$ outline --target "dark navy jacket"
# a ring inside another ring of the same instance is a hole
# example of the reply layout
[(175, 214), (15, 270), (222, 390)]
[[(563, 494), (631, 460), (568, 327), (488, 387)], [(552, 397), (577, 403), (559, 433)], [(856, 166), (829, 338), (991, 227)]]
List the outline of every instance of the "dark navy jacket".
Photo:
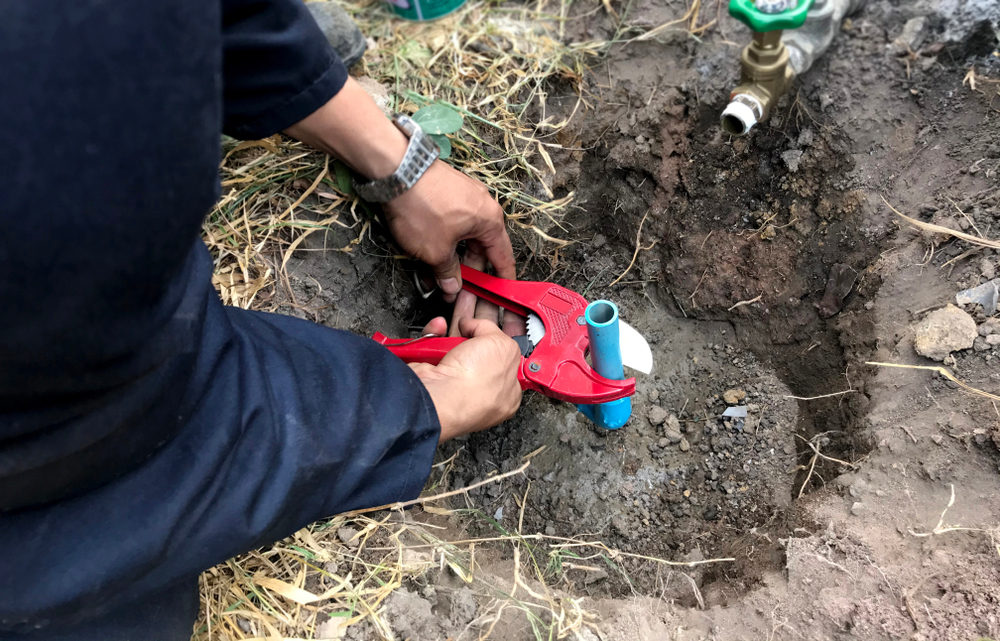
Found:
[(325, 515), (415, 497), (425, 481), (440, 429), (427, 392), (408, 368), (370, 340), (295, 319), (222, 307), (210, 283), (213, 262), (199, 238), (202, 220), (219, 195), (219, 132), (250, 139), (273, 134), (305, 117), (334, 96), (346, 80), (346, 72), (299, 0), (0, 0), (0, 630), (37, 626), (92, 615), (183, 580), (241, 551), (274, 541)]

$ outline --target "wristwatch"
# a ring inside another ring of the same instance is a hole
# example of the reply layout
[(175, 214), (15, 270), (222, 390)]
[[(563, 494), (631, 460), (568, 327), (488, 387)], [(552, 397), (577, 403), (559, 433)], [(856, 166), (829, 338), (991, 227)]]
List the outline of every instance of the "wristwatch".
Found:
[(408, 116), (398, 113), (393, 116), (392, 121), (410, 140), (404, 156), (397, 169), (389, 176), (363, 183), (354, 182), (355, 192), (363, 199), (370, 202), (385, 203), (410, 189), (439, 156), (439, 148), (432, 138), (423, 132), (422, 128)]

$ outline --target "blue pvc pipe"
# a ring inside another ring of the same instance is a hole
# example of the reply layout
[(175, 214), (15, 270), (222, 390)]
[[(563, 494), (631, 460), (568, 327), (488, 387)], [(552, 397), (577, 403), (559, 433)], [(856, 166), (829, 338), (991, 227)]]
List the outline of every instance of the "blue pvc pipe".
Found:
[[(587, 323), (592, 366), (597, 373), (611, 380), (621, 380), (625, 379), (620, 347), (618, 309), (614, 303), (604, 300), (598, 300), (589, 304), (585, 311), (585, 319)], [(630, 419), (632, 409), (630, 396), (614, 401), (593, 405), (578, 405), (579, 410), (596, 424), (607, 429), (619, 429)]]

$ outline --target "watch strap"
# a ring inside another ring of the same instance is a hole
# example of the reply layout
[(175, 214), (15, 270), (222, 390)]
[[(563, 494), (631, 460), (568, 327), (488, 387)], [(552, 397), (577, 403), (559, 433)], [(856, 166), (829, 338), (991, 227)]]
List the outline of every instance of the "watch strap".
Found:
[(410, 189), (436, 160), (440, 153), (436, 143), (408, 116), (396, 114), (393, 119), (394, 124), (409, 138), (407, 149), (397, 169), (389, 176), (363, 183), (354, 182), (355, 191), (363, 199), (370, 202), (385, 203)]

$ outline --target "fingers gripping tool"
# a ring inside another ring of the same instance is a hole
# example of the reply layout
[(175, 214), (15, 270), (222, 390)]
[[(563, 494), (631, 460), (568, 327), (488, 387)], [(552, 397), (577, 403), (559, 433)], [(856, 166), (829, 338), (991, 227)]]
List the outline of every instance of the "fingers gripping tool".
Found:
[[(523, 390), (535, 390), (549, 397), (577, 404), (588, 417), (601, 425), (599, 411), (592, 407), (613, 404), (618, 408), (604, 426), (613, 429), (623, 425), (630, 413), (630, 401), (626, 414), (622, 402), (635, 393), (635, 378), (625, 378), (622, 366), (624, 350), (630, 355), (625, 364), (645, 372), (652, 369), (652, 356), (644, 339), (622, 322), (620, 340), (617, 308), (606, 300), (589, 304), (584, 297), (566, 288), (547, 282), (517, 281), (495, 277), (462, 265), (463, 287), (475, 295), (526, 318), (527, 337), (516, 337), (523, 353), (517, 376)], [(450, 351), (467, 339), (460, 337), (423, 337), (415, 339), (391, 339), (377, 332), (372, 338), (406, 362), (423, 362), (436, 364)], [(588, 351), (594, 366), (587, 363)]]

